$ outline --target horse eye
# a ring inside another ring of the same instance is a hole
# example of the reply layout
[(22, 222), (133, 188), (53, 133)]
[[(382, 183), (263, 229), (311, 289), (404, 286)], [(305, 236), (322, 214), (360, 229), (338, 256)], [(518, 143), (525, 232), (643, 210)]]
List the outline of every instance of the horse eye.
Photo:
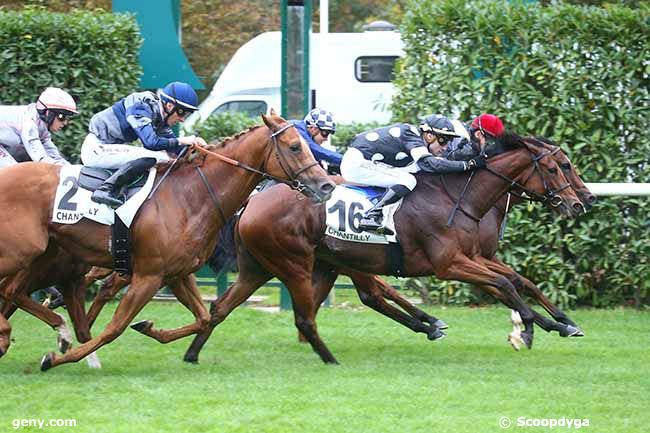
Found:
[(552, 168), (548, 169), (548, 170), (550, 174), (555, 174), (557, 173), (557, 169), (555, 168)]
[(293, 144), (289, 147), (292, 152), (296, 153), (300, 152), (301, 148), (301, 147), (299, 143), (295, 143), (297, 144)]
[(570, 170), (571, 166), (571, 164), (567, 162), (568, 163), (563, 163), (561, 164), (561, 168), (564, 170)]

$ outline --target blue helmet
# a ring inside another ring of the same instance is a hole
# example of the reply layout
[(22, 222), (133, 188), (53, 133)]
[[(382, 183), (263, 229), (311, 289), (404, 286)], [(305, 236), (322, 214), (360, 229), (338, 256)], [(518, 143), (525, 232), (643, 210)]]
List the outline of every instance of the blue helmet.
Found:
[(324, 109), (320, 108), (314, 108), (305, 116), (304, 121), (308, 127), (315, 126), (322, 130), (330, 131), (332, 133), (336, 133), (336, 124), (333, 117), (332, 113)]
[(170, 102), (177, 106), (189, 111), (195, 111), (198, 107), (198, 97), (195, 91), (189, 84), (182, 82), (171, 82), (161, 89), (159, 93), (161, 98), (164, 102)]

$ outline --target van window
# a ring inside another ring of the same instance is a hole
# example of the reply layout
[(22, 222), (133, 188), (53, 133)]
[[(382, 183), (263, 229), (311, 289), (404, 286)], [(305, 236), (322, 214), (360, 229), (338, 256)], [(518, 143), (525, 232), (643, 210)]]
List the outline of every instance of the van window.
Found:
[(394, 78), (394, 65), (399, 56), (364, 56), (356, 59), (355, 64), (355, 76), (358, 81), (363, 82), (391, 82)]
[(258, 117), (262, 113), (267, 113), (267, 105), (265, 101), (252, 101), (248, 100), (246, 101), (231, 101), (223, 104), (218, 107), (213, 111), (212, 115), (227, 112), (241, 112), (246, 114), (250, 117)]

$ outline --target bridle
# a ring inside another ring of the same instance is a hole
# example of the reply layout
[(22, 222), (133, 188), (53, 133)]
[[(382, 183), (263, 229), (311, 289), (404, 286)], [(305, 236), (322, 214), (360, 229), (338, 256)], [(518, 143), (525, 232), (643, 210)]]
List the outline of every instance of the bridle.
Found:
[[(290, 180), (280, 178), (260, 169), (257, 169), (246, 164), (212, 151), (200, 146), (185, 146), (177, 158), (172, 162), (163, 175), (158, 183), (154, 187), (148, 197), (151, 198), (156, 190), (165, 179), (179, 159), (189, 151), (190, 147), (202, 153), (211, 155), (222, 161), (234, 166), (260, 175), (265, 179), (271, 179), (277, 182), (282, 183), (299, 192), (309, 190), (312, 194), (316, 195), (315, 191), (310, 187), (299, 180), (298, 176), (319, 163), (317, 161), (295, 172), (290, 167), (281, 151), (277, 138), (284, 132), (290, 128), (295, 127), (294, 124), (288, 123), (271, 134), (268, 139), (272, 140), (274, 149), (270, 148), (266, 156), (263, 161), (262, 165), (266, 166), (270, 157), (272, 151), (275, 150), (275, 154), (279, 164), (284, 173)], [(223, 220), (226, 221), (226, 218), (217, 196), (200, 166), (197, 164), (196, 169), (206, 188), (213, 202), (217, 208)]]
[[(533, 169), (522, 183), (516, 181), (495, 171), (489, 167), (484, 167), (488, 172), (504, 180), (510, 184), (508, 190), (515, 196), (525, 200), (546, 203), (548, 202), (552, 207), (559, 207), (563, 202), (563, 198), (558, 194), (571, 186), (569, 182), (554, 190), (550, 188), (541, 168), (539, 166), (539, 161), (546, 157), (551, 157), (561, 149), (557, 146), (553, 151), (547, 150), (536, 155), (528, 149), (530, 155), (533, 162)], [(538, 193), (524, 186), (536, 172), (540, 175), (544, 189), (544, 194)], [(514, 188), (522, 192), (513, 191)]]
[[(563, 203), (563, 199), (558, 193), (570, 187), (569, 182), (554, 190), (550, 188), (541, 168), (539, 167), (539, 163), (543, 158), (552, 156), (561, 149), (557, 146), (553, 151), (547, 150), (538, 154), (534, 154), (531, 150), (527, 148), (533, 164), (533, 168), (522, 184), (514, 179), (508, 177), (487, 166), (483, 169), (505, 181), (509, 184), (508, 191), (512, 194), (524, 200), (546, 203), (548, 202), (552, 207), (558, 207)], [(480, 218), (473, 215), (461, 207), (461, 202), (467, 190), (475, 172), (471, 172), (464, 187), (453, 208), (447, 223), (447, 227), (451, 227), (456, 213), (459, 210), (476, 222), (480, 222)], [(524, 186), (536, 171), (540, 175), (544, 189), (543, 195)], [(448, 196), (454, 200), (445, 182), (445, 177), (441, 175), (441, 179), (443, 187)], [(520, 190), (521, 192), (512, 191), (514, 189)]]

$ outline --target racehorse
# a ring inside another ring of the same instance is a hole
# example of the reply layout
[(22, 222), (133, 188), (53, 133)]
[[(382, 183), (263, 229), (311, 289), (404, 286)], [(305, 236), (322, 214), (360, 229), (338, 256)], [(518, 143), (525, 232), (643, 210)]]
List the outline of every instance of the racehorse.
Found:
[[(437, 177), (424, 173), (417, 173), (417, 187), (404, 201), (395, 217), (398, 237), (402, 246), (404, 261), (402, 276), (421, 276), (435, 274), (438, 278), (458, 280), (490, 288), (510, 307), (520, 312), (525, 325), (522, 338), (529, 348), (533, 340), (533, 313), (520, 297), (511, 281), (516, 273), (504, 265), (481, 256), (478, 241), (478, 222), (505, 192), (515, 187), (552, 205), (557, 212), (573, 218), (584, 211), (584, 207), (573, 191), (552, 155), (558, 148), (552, 150), (511, 135), (504, 150), (488, 158), (488, 168), (471, 174), (449, 175)], [(378, 244), (357, 244), (325, 236), (325, 207), (301, 205), (280, 185), (251, 198), (239, 221), (238, 233), (242, 246), (238, 251), (239, 277), (224, 295), (212, 303), (210, 330), (198, 334), (184, 358), (192, 362), (197, 360), (199, 351), (216, 325), (255, 290), (274, 275), (284, 282), (292, 295), (296, 326), (324, 362), (337, 362), (316, 332), (315, 319), (316, 303), (311, 286), (314, 261), (324, 262), (341, 273), (360, 272), (368, 274), (389, 274), (387, 246)], [(526, 188), (520, 184), (532, 177), (539, 179), (537, 191)], [(454, 208), (458, 208), (452, 225), (447, 225)], [(259, 222), (263, 221), (273, 221), (272, 229)]]
[[(143, 204), (132, 226), (133, 272), (130, 290), (121, 301), (110, 323), (100, 335), (58, 357), (53, 353), (46, 354), (40, 363), (43, 371), (59, 364), (78, 361), (119, 336), (133, 318), (162, 285), (179, 286), (183, 292), (177, 294), (193, 312), (197, 322), (179, 330), (179, 337), (197, 332), (209, 324), (209, 316), (201, 302), (200, 294), (195, 284), (177, 284), (180, 280), (192, 282), (184, 277), (199, 269), (214, 248), (218, 232), (225, 220), (238, 209), (263, 176), (273, 176), (293, 186), (316, 201), (326, 200), (335, 188), (293, 126), (273, 112), (262, 116), (265, 126), (257, 126), (215, 145), (204, 148), (195, 146), (180, 160), (162, 165), (158, 170), (173, 169), (165, 182), (160, 183), (154, 195)], [(112, 268), (112, 258), (108, 249), (110, 228), (85, 219), (71, 226), (51, 223), (53, 200), (58, 181), (60, 167), (38, 163), (25, 163), (4, 169), (0, 174), (0, 190), (8, 192), (0, 198), (0, 278), (10, 276), (29, 267), (32, 262), (45, 251), (49, 242), (53, 242), (69, 254), (89, 264)]]
[[(9, 300), (0, 311), (0, 315), (9, 319), (18, 307), (48, 324), (58, 332), (58, 344), (60, 352), (65, 353), (72, 344), (71, 336), (64, 317), (36, 302), (29, 296), (31, 292), (55, 285), (61, 290), (76, 334), (77, 340), (81, 343), (91, 340), (90, 327), (87, 320), (84, 306), (86, 289), (95, 279), (95, 275), (88, 274), (90, 266), (59, 250), (53, 242), (48, 245), (46, 252), (35, 260), (30, 267), (6, 279), (0, 287), (0, 297)], [(101, 368), (99, 360), (94, 353), (86, 358), (90, 366), (94, 368)]]

